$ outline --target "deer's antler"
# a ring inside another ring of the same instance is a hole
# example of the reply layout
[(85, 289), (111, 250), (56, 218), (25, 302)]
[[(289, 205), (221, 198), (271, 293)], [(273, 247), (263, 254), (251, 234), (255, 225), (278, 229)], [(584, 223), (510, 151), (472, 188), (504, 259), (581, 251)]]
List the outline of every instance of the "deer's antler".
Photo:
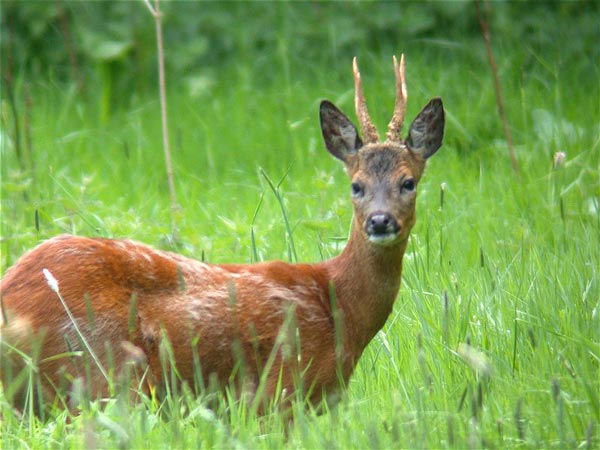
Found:
[(393, 116), (388, 126), (388, 131), (386, 135), (387, 140), (393, 142), (402, 142), (401, 131), (405, 116), (407, 99), (407, 90), (405, 78), (405, 67), (404, 56), (402, 53), (399, 65), (395, 56), (393, 56), (393, 60), (396, 83), (396, 96)]
[(375, 143), (379, 142), (378, 133), (369, 116), (362, 88), (361, 78), (356, 57), (353, 57), (353, 70), (355, 86), (355, 107), (360, 126), (363, 136), (364, 143)]

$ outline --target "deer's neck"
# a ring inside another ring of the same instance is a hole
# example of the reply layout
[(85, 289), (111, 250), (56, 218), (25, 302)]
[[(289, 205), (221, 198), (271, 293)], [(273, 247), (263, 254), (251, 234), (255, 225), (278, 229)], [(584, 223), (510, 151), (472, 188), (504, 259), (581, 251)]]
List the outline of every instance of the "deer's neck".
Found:
[(393, 305), (399, 291), (402, 271), (402, 259), (406, 249), (407, 240), (392, 246), (383, 247), (374, 245), (366, 240), (357, 227), (353, 227), (353, 231), (345, 249), (339, 256), (327, 262), (330, 276), (334, 286), (336, 298), (344, 316), (344, 333), (346, 340), (345, 345), (350, 348), (356, 359), (360, 356), (365, 347), (374, 336), (383, 326), (392, 310)]

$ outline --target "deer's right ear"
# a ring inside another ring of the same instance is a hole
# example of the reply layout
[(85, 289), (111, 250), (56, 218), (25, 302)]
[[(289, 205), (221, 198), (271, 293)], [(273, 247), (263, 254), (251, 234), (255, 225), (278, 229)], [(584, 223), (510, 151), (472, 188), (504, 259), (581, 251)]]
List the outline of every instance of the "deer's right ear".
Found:
[(442, 100), (439, 98), (434, 98), (427, 104), (414, 120), (410, 127), (406, 143), (410, 150), (421, 155), (425, 160), (436, 152), (441, 146), (444, 132), (445, 118)]
[(347, 163), (350, 155), (356, 154), (359, 149), (363, 146), (362, 140), (359, 136), (356, 128), (346, 116), (331, 102), (325, 100), (320, 103), (320, 120), (323, 137), (327, 148), (330, 153), (337, 158)]

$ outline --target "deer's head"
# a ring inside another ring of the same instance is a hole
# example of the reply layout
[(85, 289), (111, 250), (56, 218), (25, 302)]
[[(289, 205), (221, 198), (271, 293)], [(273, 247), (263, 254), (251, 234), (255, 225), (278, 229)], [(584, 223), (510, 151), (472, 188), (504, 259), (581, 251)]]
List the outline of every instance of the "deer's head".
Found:
[(407, 93), (404, 72), (404, 60), (403, 55), (399, 63), (393, 58), (396, 81), (396, 99), (394, 113), (389, 125), (385, 141), (381, 142), (368, 114), (356, 58), (353, 62), (356, 112), (363, 135), (362, 140), (351, 121), (332, 103), (325, 100), (321, 102), (320, 111), (321, 128), (327, 149), (334, 156), (342, 161), (351, 180), (351, 189), (354, 208), (354, 227), (361, 230), (366, 239), (375, 245), (390, 246), (406, 240), (415, 221), (415, 203), (417, 187), (425, 166), (426, 160), (438, 150), (442, 142), (444, 126), (444, 112), (441, 98), (434, 98), (425, 106), (412, 123), (405, 140), (400, 135), (406, 109)]

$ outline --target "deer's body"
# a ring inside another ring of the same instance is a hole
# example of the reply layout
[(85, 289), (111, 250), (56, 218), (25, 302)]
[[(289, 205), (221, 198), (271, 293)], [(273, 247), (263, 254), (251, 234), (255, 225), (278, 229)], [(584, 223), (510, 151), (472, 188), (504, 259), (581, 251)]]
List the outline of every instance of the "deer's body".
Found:
[[(313, 403), (336, 390), (341, 382), (347, 381), (367, 344), (384, 324), (391, 311), (400, 286), (402, 260), (415, 216), (416, 187), (424, 168), (426, 159), (440, 147), (443, 128), (443, 109), (438, 98), (431, 101), (412, 124), (407, 142), (398, 138), (406, 94), (402, 63), (397, 68), (397, 105), (386, 142), (380, 144), (367, 116), (356, 66), (357, 112), (367, 141), (364, 145), (352, 123), (334, 106), (325, 100), (321, 105), (321, 124), (328, 151), (344, 162), (352, 183), (355, 216), (350, 238), (343, 252), (333, 259), (315, 264), (293, 264), (270, 262), (248, 265), (211, 265), (131, 241), (63, 236), (50, 239), (22, 257), (0, 282), (3, 307), (2, 339), (4, 356), (18, 348), (36, 355), (45, 392), (51, 397), (66, 373), (72, 378), (86, 375), (76, 356), (53, 357), (69, 351), (84, 350), (77, 330), (43, 274), (45, 268), (57, 280), (59, 292), (100, 361), (119, 370), (131, 360), (131, 344), (141, 351), (147, 367), (146, 381), (152, 386), (164, 383), (164, 352), (160, 349), (167, 336), (179, 378), (194, 387), (200, 374), (204, 384), (214, 380), (221, 386), (242, 379), (244, 386), (254, 390), (264, 378), (264, 393), (268, 399), (283, 392), (292, 393), (300, 381)], [(94, 395), (106, 395), (106, 381), (92, 365), (87, 382)], [(13, 353), (10, 373), (14, 376), (22, 367)], [(41, 344), (37, 352), (30, 343), (36, 340)]]
[[(194, 385), (193, 339), (197, 340), (196, 350), (207, 382), (212, 373), (223, 386), (227, 384), (239, 358), (243, 354), (247, 380), (258, 385), (259, 370), (265, 364), (289, 314), (293, 313), (303, 338), (301, 342), (306, 354), (314, 355), (310, 370), (316, 379), (328, 384), (336, 380), (328, 379), (326, 374), (335, 373), (335, 350), (328, 295), (328, 277), (318, 266), (296, 265), (274, 262), (251, 265), (210, 265), (172, 253), (160, 251), (136, 242), (68, 236), (59, 236), (44, 243), (22, 258), (17, 266), (32, 274), (26, 280), (14, 270), (9, 271), (2, 282), (3, 300), (8, 311), (8, 325), (15, 318), (19, 329), (41, 330), (45, 335), (41, 358), (65, 352), (65, 335), (75, 350), (83, 350), (75, 329), (54, 292), (50, 290), (42, 272), (46, 267), (58, 281), (60, 291), (74, 316), (85, 319), (83, 330), (91, 336), (95, 352), (103, 362), (107, 360), (105, 341), (109, 343), (116, 366), (124, 365), (130, 356), (120, 342), (129, 341), (143, 350), (150, 370), (149, 383), (160, 384), (163, 374), (158, 347), (165, 332), (168, 338), (182, 379)], [(58, 386), (59, 368), (70, 360), (63, 358), (41, 365)], [(273, 379), (267, 389), (275, 389), (281, 361), (273, 363)], [(106, 394), (104, 380), (98, 374), (97, 383), (92, 387), (97, 394)], [(135, 315), (134, 324), (129, 319), (132, 307)], [(278, 343), (281, 347), (295, 343), (291, 341)]]

